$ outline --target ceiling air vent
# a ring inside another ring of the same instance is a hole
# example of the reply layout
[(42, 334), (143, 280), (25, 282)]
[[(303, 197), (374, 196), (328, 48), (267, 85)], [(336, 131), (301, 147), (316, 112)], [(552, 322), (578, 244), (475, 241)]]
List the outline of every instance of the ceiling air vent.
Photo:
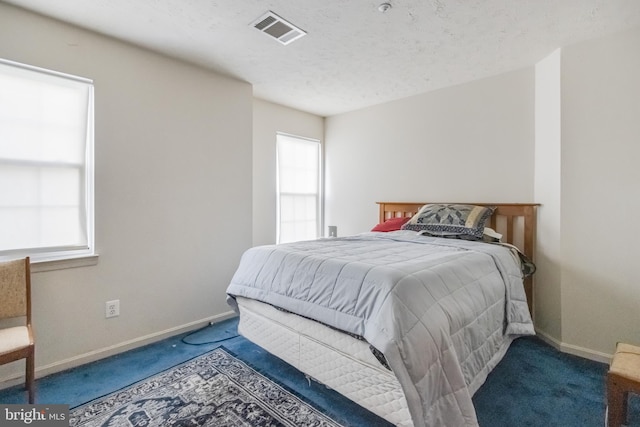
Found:
[(286, 45), (299, 38), (307, 34), (306, 32), (288, 22), (274, 13), (270, 11), (256, 20), (251, 24), (253, 27), (274, 38), (284, 45)]

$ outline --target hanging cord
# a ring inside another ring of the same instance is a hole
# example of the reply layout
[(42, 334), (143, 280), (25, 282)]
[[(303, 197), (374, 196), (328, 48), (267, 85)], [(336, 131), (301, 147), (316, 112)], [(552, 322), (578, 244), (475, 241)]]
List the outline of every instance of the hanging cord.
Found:
[(207, 325), (189, 333), (181, 339), (181, 342), (188, 345), (205, 345), (214, 344), (230, 340), (239, 336), (238, 334), (224, 338), (219, 339), (214, 341), (200, 342), (196, 343), (187, 341), (188, 338), (195, 334), (200, 332), (209, 327), (213, 325), (213, 322)]

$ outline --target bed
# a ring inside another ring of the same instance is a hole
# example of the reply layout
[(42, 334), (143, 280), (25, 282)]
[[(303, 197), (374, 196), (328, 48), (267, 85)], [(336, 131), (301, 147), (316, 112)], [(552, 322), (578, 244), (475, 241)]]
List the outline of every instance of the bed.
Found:
[[(244, 255), (227, 291), (229, 304), (240, 314), (239, 333), (295, 367), (311, 378), (328, 386), (392, 423), (401, 426), (476, 426), (477, 422), (471, 398), (506, 352), (513, 339), (534, 333), (530, 314), (533, 306), (533, 277), (523, 278), (522, 259), (534, 259), (536, 217), (536, 204), (438, 204), (379, 202), (379, 225), (401, 222), (404, 229), (382, 232), (374, 231), (353, 236), (250, 248)], [(473, 240), (444, 238), (439, 233), (442, 228), (423, 230), (416, 217), (424, 218), (424, 208), (462, 205), (482, 213), (481, 224), (502, 234), (502, 244), (488, 244), (475, 227)], [(519, 254), (510, 245), (520, 248)]]

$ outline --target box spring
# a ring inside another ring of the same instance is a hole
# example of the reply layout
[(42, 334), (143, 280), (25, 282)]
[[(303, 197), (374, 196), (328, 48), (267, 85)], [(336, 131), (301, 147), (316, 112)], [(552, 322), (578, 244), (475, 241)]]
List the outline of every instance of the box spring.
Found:
[(384, 367), (375, 357), (371, 351), (367, 342), (300, 316), (279, 310), (269, 305), (254, 300), (238, 297), (237, 300), (240, 311), (239, 333), (251, 341), (298, 369), (313, 379), (333, 389), (379, 416), (398, 426), (413, 426), (403, 391), (393, 372)]

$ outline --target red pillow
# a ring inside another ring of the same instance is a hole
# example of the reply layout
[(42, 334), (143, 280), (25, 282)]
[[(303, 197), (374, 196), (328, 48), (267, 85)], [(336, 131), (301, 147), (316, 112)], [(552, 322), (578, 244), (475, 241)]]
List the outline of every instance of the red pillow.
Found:
[(403, 225), (411, 219), (411, 217), (396, 217), (386, 220), (386, 221), (375, 226), (371, 231), (386, 232), (400, 230), (402, 225)]

